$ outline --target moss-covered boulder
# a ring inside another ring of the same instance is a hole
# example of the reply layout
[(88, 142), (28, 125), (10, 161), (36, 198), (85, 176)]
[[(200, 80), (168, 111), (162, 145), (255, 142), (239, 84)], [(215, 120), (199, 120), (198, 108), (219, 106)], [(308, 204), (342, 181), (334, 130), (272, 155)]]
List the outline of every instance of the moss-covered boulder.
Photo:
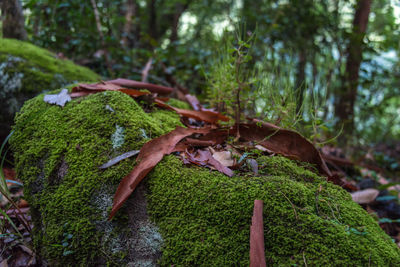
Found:
[(351, 199), (350, 195), (339, 187), (327, 182), (302, 164), (280, 157), (257, 157), (261, 175), (255, 176), (250, 173), (230, 178), (214, 171), (194, 166), (184, 166), (175, 155), (166, 156), (156, 167), (112, 220), (108, 222), (107, 217), (112, 205), (113, 195), (120, 180), (131, 170), (135, 163), (135, 158), (126, 159), (113, 166), (103, 170), (98, 167), (112, 158), (125, 152), (139, 148), (147, 141), (171, 130), (180, 124), (178, 116), (172, 112), (155, 109), (147, 113), (130, 97), (118, 92), (104, 92), (73, 100), (63, 108), (45, 103), (42, 95), (26, 102), (16, 119), (15, 133), (10, 141), (15, 154), (18, 176), (24, 181), (26, 197), (29, 201), (35, 226), (33, 239), (37, 250), (45, 262), (53, 266), (152, 266), (157, 263), (164, 266), (249, 266), (249, 233), (254, 199), (264, 200), (264, 225), (266, 258), (269, 265), (280, 266), (398, 266), (400, 262), (400, 251), (392, 241), (380, 228), (376, 221)]
[(6, 39), (0, 38), (0, 103), (3, 103), (0, 107), (0, 142), (8, 134), (15, 114), (21, 107), (24, 101), (33, 97), (44, 91), (53, 90), (77, 81), (96, 81), (100, 79), (98, 75), (86, 68), (76, 65), (71, 61), (57, 58), (56, 55), (44, 49), (35, 46), (29, 43), (11, 39)]

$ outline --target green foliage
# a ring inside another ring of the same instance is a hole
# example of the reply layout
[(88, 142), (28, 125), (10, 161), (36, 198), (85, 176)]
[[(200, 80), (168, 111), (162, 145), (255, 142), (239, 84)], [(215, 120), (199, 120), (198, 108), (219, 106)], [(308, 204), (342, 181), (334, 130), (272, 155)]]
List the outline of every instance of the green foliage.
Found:
[[(286, 1), (261, 0), (256, 2), (248, 0), (238, 1), (217, 0), (130, 1), (117, 0), (112, 3), (104, 0), (95, 0), (100, 18), (100, 31), (97, 27), (92, 1), (24, 0), (26, 22), (30, 40), (39, 45), (62, 53), (70, 58), (87, 65), (105, 77), (116, 76), (137, 79), (141, 79), (140, 73), (149, 58), (153, 57), (153, 66), (149, 78), (151, 82), (167, 84), (167, 75), (173, 75), (177, 81), (203, 98), (208, 87), (200, 70), (202, 65), (205, 73), (213, 72), (212, 76), (222, 76), (219, 80), (227, 88), (235, 88), (234, 69), (225, 68), (226, 75), (217, 73), (223, 71), (223, 67), (214, 66), (225, 59), (211, 61), (222, 49), (215, 49), (223, 39), (234, 32), (234, 25), (244, 22), (251, 33), (257, 28), (257, 34), (252, 41), (252, 59), (248, 65), (262, 65), (271, 86), (283, 83), (283, 91), (290, 87), (296, 89), (299, 98), (316, 95), (324, 102), (319, 104), (318, 118), (325, 122), (327, 129), (319, 131), (318, 135), (333, 137), (337, 134), (325, 133), (336, 125), (337, 132), (342, 124), (335, 119), (334, 111), (343, 85), (342, 81), (346, 74), (346, 64), (347, 46), (352, 37), (352, 21), (355, 9), (355, 1), (296, 0)], [(394, 0), (373, 1), (363, 48), (363, 60), (360, 70), (358, 94), (355, 105), (355, 128), (353, 140), (363, 143), (399, 139), (398, 117), (400, 64), (399, 58), (400, 22), (398, 18), (399, 8)], [(293, 113), (292, 107), (284, 106), (276, 98), (277, 110), (268, 115), (274, 121), (279, 120), (281, 113)], [(244, 101), (252, 105), (255, 99), (242, 92)], [(134, 11), (131, 17), (127, 16), (130, 2), (134, 4)], [(252, 81), (247, 81), (251, 91), (257, 90)], [(233, 99), (229, 90), (218, 89), (227, 93), (227, 99)], [(130, 30), (126, 32), (127, 19), (131, 19)], [(270, 109), (262, 104), (257, 104), (258, 109)], [(291, 125), (293, 121), (283, 121), (281, 125)], [(233, 110), (226, 112), (234, 114)]]

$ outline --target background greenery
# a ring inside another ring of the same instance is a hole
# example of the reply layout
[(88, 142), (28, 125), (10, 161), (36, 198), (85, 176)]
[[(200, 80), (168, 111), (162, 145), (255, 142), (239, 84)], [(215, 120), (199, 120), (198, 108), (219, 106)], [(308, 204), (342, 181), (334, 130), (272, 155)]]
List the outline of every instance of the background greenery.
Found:
[[(149, 82), (169, 84), (172, 76), (180, 84), (204, 99), (211, 88), (219, 81), (216, 68), (224, 56), (232, 57), (232, 53), (224, 47), (238, 48), (238, 39), (246, 40), (251, 35), (251, 56), (245, 64), (250, 74), (262, 69), (256, 81), (250, 81), (249, 91), (256, 93), (244, 96), (253, 104), (257, 97), (257, 105), (245, 108), (246, 112), (277, 122), (282, 121), (281, 117), (287, 113), (293, 114), (293, 107), (285, 103), (289, 100), (284, 97), (290, 90), (298, 101), (297, 110), (301, 112), (300, 129), (303, 122), (317, 121), (319, 132), (325, 138), (335, 135), (344, 124), (343, 138), (358, 143), (389, 143), (400, 137), (400, 60), (399, 56), (400, 36), (400, 2), (396, 0), (261, 0), (257, 1), (245, 0), (117, 0), (113, 1), (99, 0), (84, 1), (72, 0), (21, 0), (29, 41), (58, 53), (92, 69), (107, 78), (122, 77), (140, 80), (142, 70), (150, 58), (153, 59)], [(346, 64), (349, 60), (349, 49), (353, 44), (362, 52), (362, 59), (355, 85), (354, 115), (350, 114), (346, 122), (340, 112), (342, 102), (347, 101), (344, 97), (348, 72)], [(365, 34), (357, 32), (357, 25), (354, 19), (360, 4), (371, 4)], [(282, 115), (270, 116), (271, 109)], [(238, 27), (242, 31), (236, 39)], [(235, 90), (227, 85), (225, 90)]]

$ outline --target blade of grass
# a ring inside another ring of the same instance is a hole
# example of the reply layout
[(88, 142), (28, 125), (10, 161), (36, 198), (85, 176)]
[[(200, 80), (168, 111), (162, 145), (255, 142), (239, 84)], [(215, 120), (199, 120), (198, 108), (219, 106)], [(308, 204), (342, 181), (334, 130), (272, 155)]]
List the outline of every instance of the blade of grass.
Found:
[(5, 139), (2, 144), (0, 148), (0, 155), (1, 159), (0, 170), (0, 186), (7, 195), (9, 196), (10, 193), (8, 189), (7, 184), (3, 170), (3, 167), (7, 152), (9, 151), (7, 149), (4, 154), (3, 156), (3, 151), (7, 142), (12, 135), (14, 131), (11, 131), (10, 133)]

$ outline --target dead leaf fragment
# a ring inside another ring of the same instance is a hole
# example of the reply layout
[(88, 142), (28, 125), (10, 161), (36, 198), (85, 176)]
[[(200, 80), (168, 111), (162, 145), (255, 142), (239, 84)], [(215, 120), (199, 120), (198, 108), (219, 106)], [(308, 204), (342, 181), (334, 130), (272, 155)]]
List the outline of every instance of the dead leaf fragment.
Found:
[(187, 151), (185, 152), (183, 161), (186, 162), (192, 163), (198, 165), (213, 168), (226, 175), (230, 177), (232, 177), (234, 173), (231, 169), (225, 166), (220, 162), (214, 158), (209, 150), (201, 150), (199, 149), (191, 153)]
[(229, 151), (215, 151), (212, 149), (210, 149), (212, 153), (212, 157), (218, 161), (223, 165), (227, 167), (230, 167), (234, 165), (234, 160), (232, 157), (232, 153)]
[(373, 202), (379, 194), (379, 190), (370, 188), (368, 189), (362, 190), (355, 192), (351, 193), (352, 198), (354, 202), (361, 204), (367, 204)]
[(150, 94), (149, 92), (141, 91), (133, 89), (128, 89), (118, 85), (108, 82), (106, 82), (102, 81), (102, 82), (90, 84), (80, 84), (72, 89), (70, 96), (74, 98), (77, 97), (85, 96), (91, 94), (104, 91), (119, 91), (123, 93), (127, 94), (133, 97), (136, 97)]
[(136, 188), (136, 187), (163, 157), (173, 152), (179, 141), (186, 137), (196, 133), (205, 134), (211, 130), (208, 128), (197, 129), (177, 127), (176, 129), (166, 134), (151, 140), (142, 147), (137, 158), (138, 164), (129, 174), (123, 178), (118, 187), (114, 197), (113, 206), (108, 219), (111, 219)]
[(158, 99), (156, 99), (155, 102), (158, 106), (175, 111), (175, 112), (184, 117), (191, 118), (198, 120), (203, 121), (214, 124), (221, 120), (222, 121), (228, 121), (231, 119), (217, 112), (211, 111), (199, 111), (182, 109), (174, 107), (165, 103)]
[(252, 223), (250, 229), (250, 267), (266, 267), (265, 252), (264, 238), (263, 215), (263, 200), (254, 200), (254, 206), (253, 210)]
[(120, 155), (112, 159), (100, 166), (99, 165), (99, 169), (104, 169), (110, 167), (123, 160), (124, 159), (137, 155), (140, 151), (141, 150), (134, 150), (127, 152)]
[(157, 85), (149, 83), (141, 82), (127, 79), (119, 78), (114, 80), (109, 80), (108, 82), (113, 84), (125, 87), (140, 89), (146, 89), (153, 93), (164, 95), (172, 93), (173, 89), (174, 88), (163, 86)]
[(67, 89), (62, 89), (60, 93), (56, 94), (52, 94), (46, 95), (44, 96), (44, 100), (46, 103), (58, 105), (62, 107), (64, 107), (67, 102), (71, 101), (71, 98), (69, 94)]

